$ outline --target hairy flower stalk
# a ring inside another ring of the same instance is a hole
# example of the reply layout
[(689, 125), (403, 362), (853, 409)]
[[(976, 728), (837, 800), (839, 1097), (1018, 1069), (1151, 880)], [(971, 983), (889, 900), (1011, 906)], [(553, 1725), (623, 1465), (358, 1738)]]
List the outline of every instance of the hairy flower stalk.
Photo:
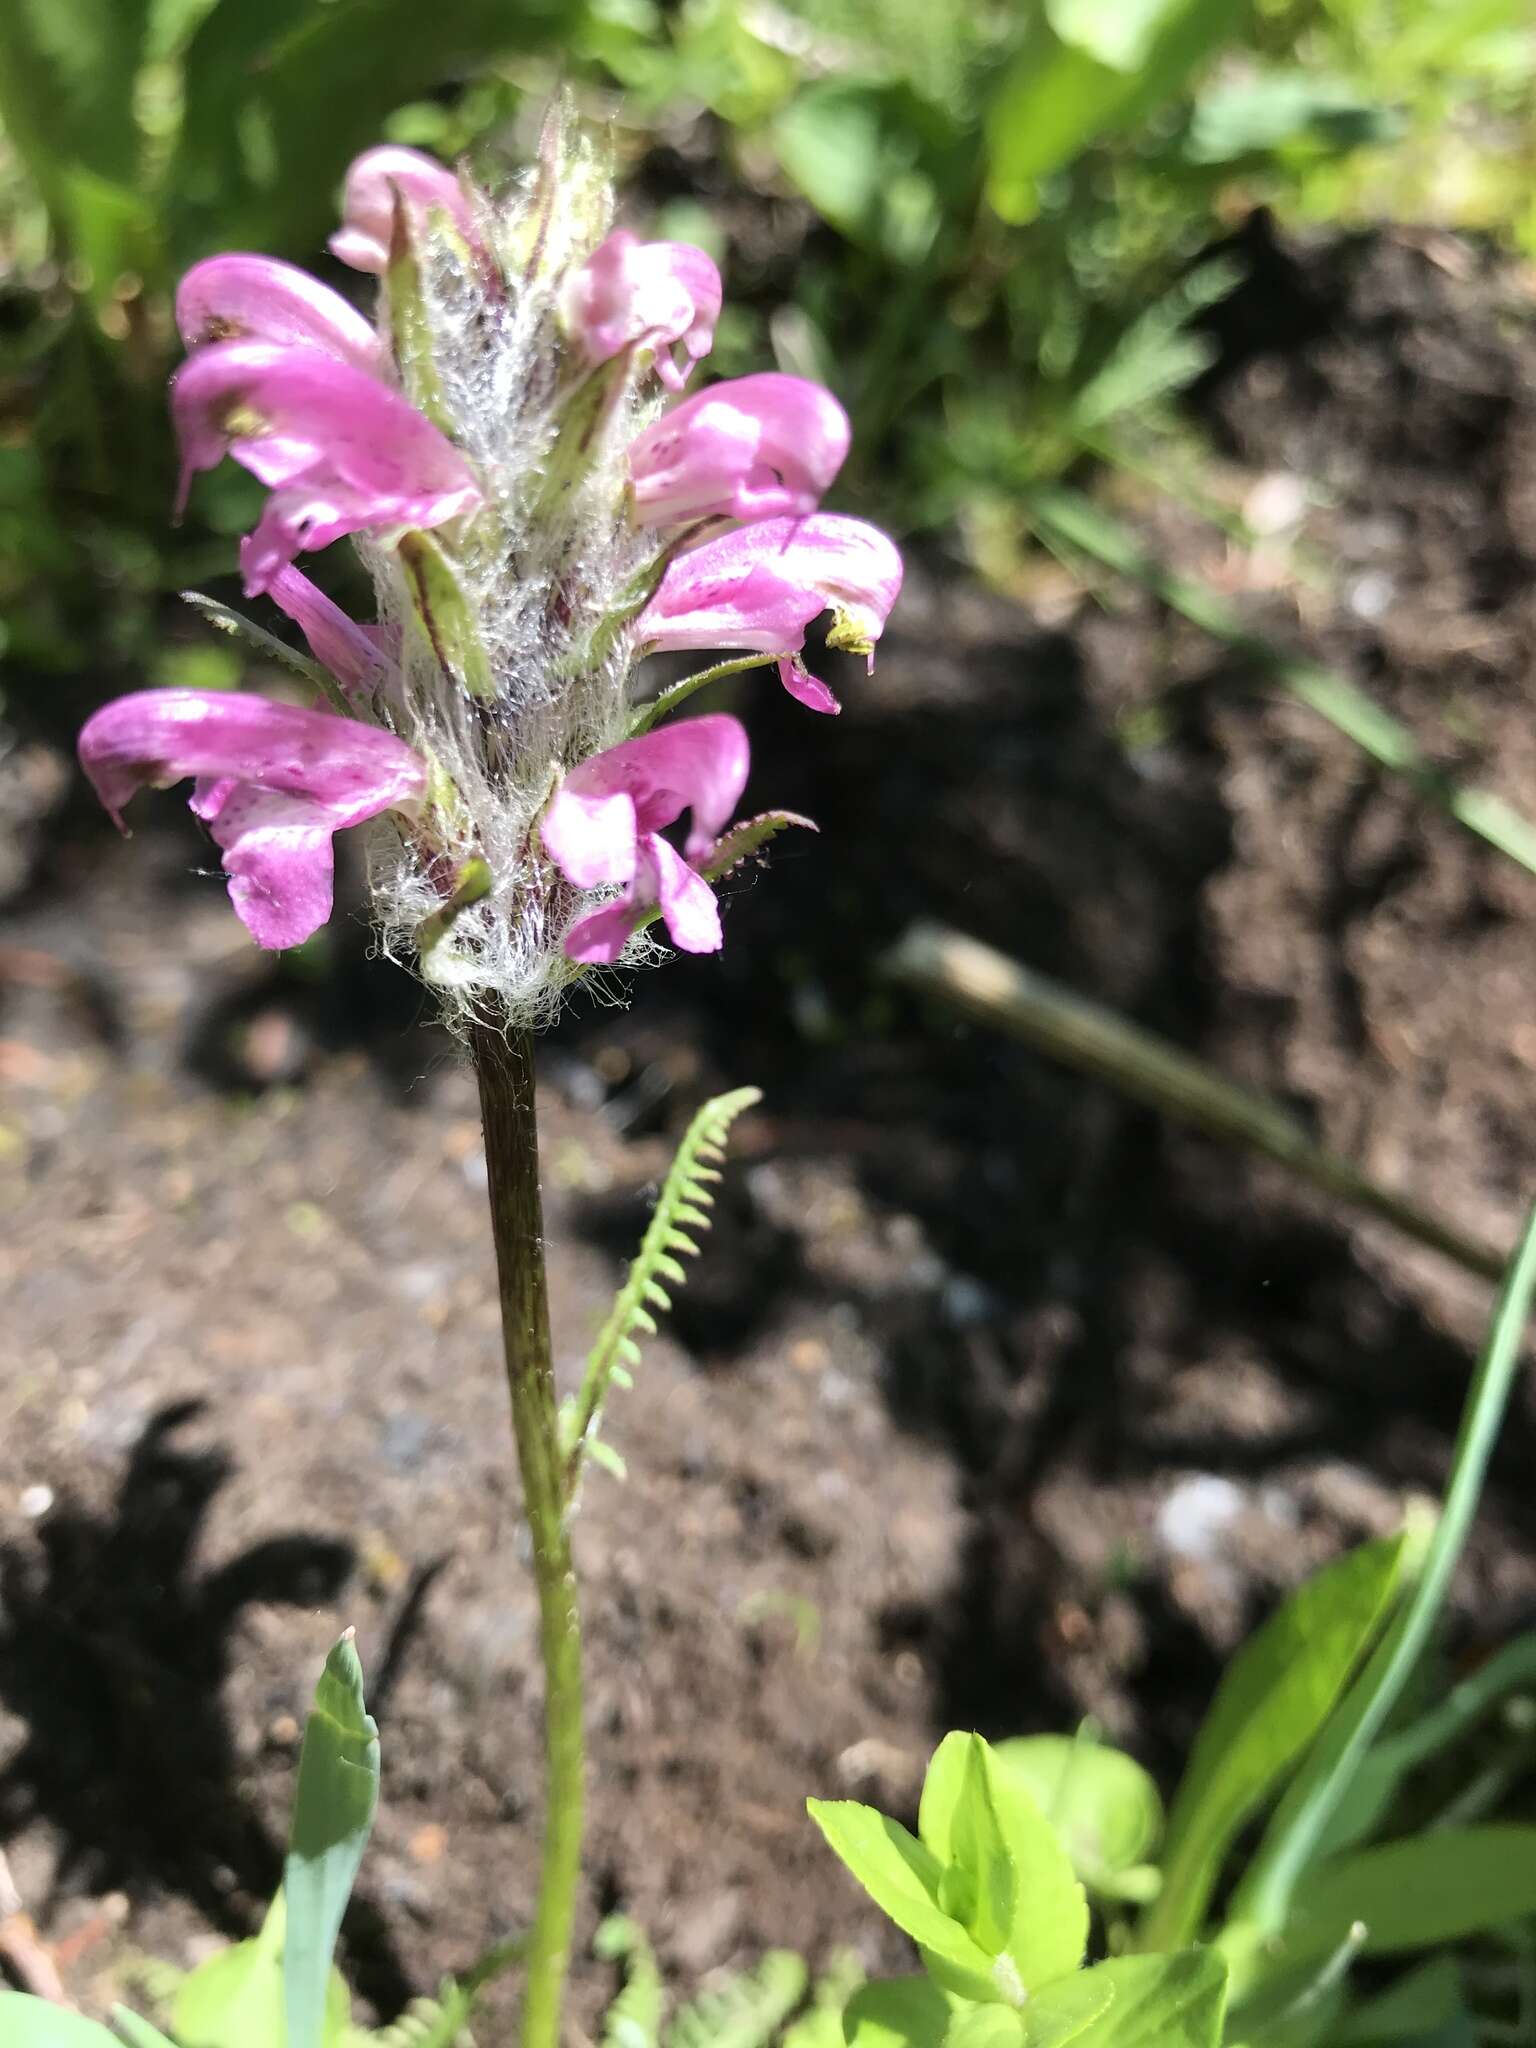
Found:
[[(150, 689), (106, 706), (81, 731), (80, 759), (114, 817), (139, 787), (193, 779), (192, 807), (222, 852), (233, 906), (261, 946), (298, 945), (331, 914), (333, 833), (372, 820), (371, 909), (387, 950), (414, 961), (473, 1050), (479, 1070), (512, 1408), (541, 1609), (550, 1780), (545, 1848), (524, 2018), (527, 2048), (556, 2048), (579, 1856), (583, 1770), (580, 1653), (569, 1526), (576, 1482), (559, 1445), (544, 1285), (531, 1034), (583, 974), (656, 956), (653, 926), (684, 952), (716, 951), (724, 938), (713, 882), (795, 817), (772, 811), (731, 826), (750, 771), (746, 729), (726, 714), (673, 720), (684, 699), (726, 673), (777, 663), (785, 688), (816, 712), (839, 707), (801, 658), (808, 626), (829, 611), (828, 645), (872, 656), (901, 582), (900, 556), (876, 528), (817, 509), (848, 451), (848, 421), (832, 395), (800, 378), (760, 373), (678, 396), (710, 348), (722, 298), (719, 275), (704, 252), (611, 229), (612, 196), (598, 146), (557, 108), (526, 179), (494, 191), (405, 148), (371, 149), (349, 172), (334, 255), (379, 285), (375, 321), (307, 273), (253, 253), (209, 257), (182, 280), (176, 318), (188, 352), (171, 391), (184, 503), (196, 474), (231, 456), (269, 492), (240, 558), (247, 595), (272, 600), (305, 636), (307, 673), (329, 709), (243, 694)], [(375, 618), (354, 620), (300, 569), (297, 559), (349, 537), (374, 588)], [(644, 654), (699, 648), (735, 654), (642, 702), (634, 672)], [(681, 846), (666, 835), (688, 813)]]

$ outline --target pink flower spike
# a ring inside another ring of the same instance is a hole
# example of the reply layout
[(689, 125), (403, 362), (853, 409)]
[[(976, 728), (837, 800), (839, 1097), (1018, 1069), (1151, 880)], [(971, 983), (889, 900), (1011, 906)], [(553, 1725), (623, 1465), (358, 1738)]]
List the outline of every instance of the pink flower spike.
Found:
[(176, 294), (176, 321), (183, 343), (189, 350), (220, 341), (243, 340), (316, 348), (361, 370), (377, 372), (383, 359), (381, 343), (368, 321), (341, 296), (304, 271), (287, 263), (253, 254), (231, 253), (211, 257), (193, 266), (182, 278)]
[[(809, 625), (823, 610), (833, 610), (828, 645), (867, 656), (872, 668), (875, 647), (902, 584), (902, 559), (889, 537), (871, 524), (834, 514), (814, 514), (803, 519), (772, 519), (741, 527), (682, 554), (669, 565), (654, 596), (636, 623), (639, 651), (738, 649), (798, 657)], [(795, 659), (781, 659), (780, 675), (790, 693), (814, 710), (837, 710), (836, 699)]]
[[(661, 727), (621, 743), (571, 769), (546, 810), (541, 830), (545, 850), (566, 878), (581, 889), (619, 883), (623, 892), (617, 900), (579, 920), (567, 934), (565, 950), (571, 959), (594, 964), (617, 961), (644, 910), (657, 905), (674, 944), (684, 952), (713, 952), (722, 942), (718, 910), (711, 890), (693, 864), (705, 858), (734, 811), (746, 783), (750, 756), (745, 728), (729, 715), (715, 714)], [(683, 857), (659, 834), (686, 809), (693, 814)]]
[[(603, 363), (633, 344), (654, 350), (656, 374), (668, 389), (680, 392), (695, 362), (709, 353), (722, 300), (719, 270), (705, 252), (687, 244), (641, 241), (633, 232), (621, 229), (611, 233), (564, 287), (561, 308), (566, 327), (591, 365)], [(680, 368), (671, 350), (680, 342), (685, 360)]]
[(302, 550), (319, 548), (346, 534), (366, 530), (433, 527), (478, 505), (481, 496), (464, 458), (428, 420), (382, 382), (313, 348), (226, 341), (198, 349), (172, 378), (171, 407), (183, 457), (177, 510), (184, 505), (192, 473), (214, 466), (227, 452), (273, 490), (244, 559), (247, 595), (257, 595)]
[(426, 786), (426, 764), (408, 745), (382, 728), (241, 693), (167, 689), (133, 693), (110, 702), (88, 720), (78, 739), (79, 758), (101, 801), (121, 827), (123, 808), (138, 788), (196, 777), (191, 805), (223, 852), (232, 904), (260, 947), (277, 950), (298, 945), (328, 920), (333, 903), (333, 832), (419, 800)]
[(329, 239), (330, 252), (353, 269), (382, 276), (388, 271), (396, 195), (403, 201), (414, 227), (423, 226), (434, 209), (445, 212), (464, 239), (472, 244), (477, 240), (468, 201), (456, 177), (442, 165), (419, 151), (404, 146), (384, 145), (366, 151), (352, 162), (345, 180), (342, 228)]
[(713, 516), (750, 521), (812, 513), (845, 460), (850, 440), (849, 419), (838, 401), (825, 388), (799, 377), (767, 372), (718, 383), (686, 400), (638, 435), (630, 447), (629, 460), (637, 523), (654, 526)]
[[(383, 666), (377, 628), (370, 629), (355, 622), (305, 575), (290, 565), (280, 568), (268, 583), (268, 595), (300, 628), (314, 657), (334, 676), (348, 697), (361, 702), (367, 697)], [(247, 536), (240, 548), (242, 569), (249, 573), (248, 562), (254, 550), (251, 536)]]

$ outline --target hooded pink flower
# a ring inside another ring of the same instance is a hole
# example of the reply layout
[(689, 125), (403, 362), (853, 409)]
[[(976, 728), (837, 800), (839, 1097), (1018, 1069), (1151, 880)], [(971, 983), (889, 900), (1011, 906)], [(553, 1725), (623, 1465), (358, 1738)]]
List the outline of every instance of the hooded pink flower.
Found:
[(799, 658), (808, 625), (825, 609), (835, 614), (827, 644), (865, 655), (873, 668), (874, 648), (901, 587), (902, 559), (888, 536), (872, 525), (836, 514), (814, 514), (803, 519), (773, 518), (734, 530), (682, 554), (671, 563), (636, 626), (639, 651), (737, 649), (777, 654), (784, 687), (811, 709), (831, 713), (841, 708), (827, 686), (809, 674)]
[[(571, 769), (546, 810), (542, 826), (543, 845), (558, 868), (579, 889), (622, 884), (621, 897), (573, 924), (564, 944), (568, 957), (587, 964), (617, 961), (644, 910), (657, 904), (674, 945), (694, 954), (717, 950), (722, 942), (719, 912), (711, 888), (696, 870), (728, 823), (746, 783), (750, 758), (746, 731), (734, 717), (716, 714), (670, 724), (621, 743)], [(682, 857), (660, 833), (690, 808), (691, 826)]]
[[(709, 353), (722, 301), (720, 273), (706, 253), (687, 244), (642, 241), (629, 229), (612, 232), (563, 288), (561, 311), (567, 328), (593, 366), (606, 361), (632, 345), (653, 349), (657, 375), (667, 388), (680, 392), (695, 362)], [(680, 342), (685, 360), (680, 366), (671, 351)]]
[[(360, 701), (366, 698), (382, 670), (381, 628), (360, 626), (307, 577), (291, 565), (280, 568), (268, 583), (268, 595), (301, 629), (314, 657), (333, 675), (349, 698)], [(246, 569), (253, 551), (253, 537), (247, 536), (240, 548), (241, 568)]]
[(397, 195), (417, 229), (424, 225), (434, 210), (446, 213), (461, 236), (473, 245), (477, 241), (468, 200), (455, 175), (422, 152), (403, 146), (383, 145), (362, 153), (350, 166), (345, 183), (342, 228), (330, 238), (328, 247), (338, 259), (354, 269), (383, 276), (388, 268)]
[(661, 525), (714, 516), (750, 521), (812, 513), (839, 470), (847, 453), (851, 432), (846, 412), (828, 390), (805, 379), (769, 371), (719, 383), (682, 402), (636, 437), (628, 453), (636, 517), (641, 526)]
[(319, 548), (346, 534), (366, 530), (433, 527), (478, 505), (481, 496), (464, 458), (425, 417), (381, 381), (314, 348), (231, 341), (197, 349), (172, 379), (171, 406), (183, 456), (177, 509), (184, 505), (191, 476), (229, 453), (273, 491), (245, 555), (246, 594), (258, 594), (302, 550)]
[(381, 342), (367, 319), (338, 294), (296, 266), (258, 255), (235, 252), (211, 257), (193, 266), (180, 281), (176, 296), (176, 324), (188, 350), (226, 340), (246, 340), (284, 346), (312, 346), (363, 371), (378, 372), (383, 359)]
[(233, 907), (261, 947), (279, 949), (298, 945), (327, 921), (333, 904), (333, 832), (418, 800), (425, 790), (427, 765), (404, 741), (377, 727), (236, 692), (165, 689), (134, 693), (110, 702), (88, 720), (78, 739), (80, 762), (106, 808), (121, 828), (123, 807), (142, 785), (166, 787), (188, 775), (196, 778), (190, 804), (222, 850)]

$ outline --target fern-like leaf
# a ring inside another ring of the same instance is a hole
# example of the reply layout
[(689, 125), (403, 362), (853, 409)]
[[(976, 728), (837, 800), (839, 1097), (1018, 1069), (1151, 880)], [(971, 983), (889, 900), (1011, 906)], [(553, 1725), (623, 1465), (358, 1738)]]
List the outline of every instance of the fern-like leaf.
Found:
[(474, 2000), (474, 1991), (448, 1978), (442, 1985), (437, 1999), (423, 1997), (413, 2000), (401, 2016), (384, 2029), (370, 2032), (353, 2031), (349, 2048), (475, 2048), (466, 2026)]
[(768, 1951), (754, 1971), (730, 1974), (681, 2010), (666, 2031), (663, 2048), (766, 2048), (805, 1993), (808, 1972), (802, 1958), (789, 1950)]
[(589, 1357), (579, 1395), (567, 1401), (562, 1412), (562, 1449), (566, 1464), (568, 1489), (573, 1497), (583, 1458), (596, 1442), (609, 1383), (628, 1384), (628, 1373), (639, 1361), (638, 1335), (656, 1335), (654, 1310), (667, 1311), (672, 1300), (662, 1280), (674, 1289), (686, 1283), (687, 1273), (679, 1258), (698, 1255), (694, 1234), (707, 1229), (728, 1132), (736, 1117), (761, 1100), (761, 1091), (748, 1086), (714, 1098), (702, 1105), (686, 1132), (664, 1182), (642, 1245)]
[(640, 1927), (625, 1916), (613, 1915), (600, 1924), (593, 1942), (595, 1953), (602, 1959), (620, 1962), (625, 1972), (625, 1983), (608, 2007), (603, 2020), (603, 2048), (658, 2048), (663, 2002), (662, 1982), (653, 1949)]
[(866, 1974), (856, 1952), (845, 1948), (833, 1952), (823, 1973), (814, 1984), (806, 2009), (783, 2034), (779, 2048), (844, 2048), (843, 2013), (850, 1999), (866, 1980)]

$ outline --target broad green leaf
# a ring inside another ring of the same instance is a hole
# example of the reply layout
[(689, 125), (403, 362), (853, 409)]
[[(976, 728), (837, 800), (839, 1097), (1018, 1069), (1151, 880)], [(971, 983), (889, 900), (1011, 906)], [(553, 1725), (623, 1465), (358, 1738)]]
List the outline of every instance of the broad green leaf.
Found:
[(289, 1925), (282, 1955), (288, 2048), (320, 2048), (330, 2011), (332, 1958), (345, 1907), (371, 1830), (377, 1803), (380, 1755), (376, 1725), (365, 1709), (361, 1668), (349, 1630), (333, 1647), (319, 1681), (303, 1739), (284, 1880)]
[(7, 2048), (121, 2048), (114, 2036), (98, 2023), (49, 2001), (0, 1988), (0, 2042)]
[(1401, 1953), (1453, 1942), (1536, 1914), (1536, 1826), (1493, 1824), (1462, 1828), (1442, 1828), (1345, 1856), (1309, 1871), (1285, 1945), (1295, 1951), (1331, 1948), (1354, 1921), (1365, 1924), (1364, 1954), (1375, 1955)]
[(956, 2008), (944, 2038), (944, 2048), (1025, 2048), (1025, 2022), (1019, 2011), (1003, 2004), (962, 2004)]
[(896, 1821), (856, 1801), (825, 1802), (811, 1799), (807, 1808), (830, 1846), (879, 1907), (926, 1952), (961, 1972), (973, 1998), (993, 1995), (992, 1960), (937, 1903), (943, 1867), (935, 1855)]
[(780, 162), (789, 178), (821, 216), (852, 241), (874, 240), (886, 170), (878, 99), (868, 86), (837, 82), (817, 83), (804, 90), (780, 113), (773, 131)]
[(1115, 70), (1133, 72), (1144, 64), (1160, 32), (1180, 12), (1181, 0), (1082, 0), (1045, 0), (1045, 13), (1060, 40)]
[[(979, 1736), (949, 1734), (934, 1761), (946, 1782), (958, 1777), (944, 1817), (948, 1851), (938, 1897), (943, 1909), (961, 1922), (983, 1950), (994, 1956), (1003, 1950), (1012, 1925), (1016, 1900), (1016, 1872), (1010, 1849), (1004, 1839), (992, 1793), (986, 1747)], [(940, 1761), (945, 1751), (959, 1758), (958, 1770)]]
[[(1018, 1971), (1018, 1991), (1029, 1996), (1079, 1968), (1088, 1934), (1088, 1905), (1063, 1843), (1020, 1780), (999, 1769), (993, 1751), (978, 1737), (953, 1733), (945, 1738), (930, 1764), (920, 1806), (919, 1827), (924, 1841), (944, 1865), (959, 1859), (965, 1837), (957, 1822), (963, 1810), (971, 1755), (979, 1758), (1003, 1843), (1014, 1867), (1012, 1920), (1002, 1951)], [(1009, 1996), (1007, 1973), (993, 1973), (1001, 1996)], [(958, 1979), (949, 1979), (950, 1988), (975, 1997)]]
[(1139, 1934), (1138, 1947), (1165, 1950), (1199, 1931), (1222, 1860), (1239, 1828), (1273, 1793), (1319, 1730), (1380, 1627), (1397, 1586), (1405, 1540), (1400, 1537), (1359, 1547), (1307, 1581), (1241, 1649), (1225, 1673), (1195, 1743), (1170, 1816), (1162, 1891)]
[(1401, 124), (1391, 111), (1366, 101), (1345, 81), (1298, 69), (1273, 69), (1218, 83), (1200, 97), (1191, 118), (1183, 153), (1196, 164), (1226, 163), (1250, 154), (1266, 154), (1291, 145), (1303, 145), (1320, 152), (1339, 152), (1392, 140)]
[(1022, 1783), (1060, 1836), (1077, 1875), (1089, 1890), (1108, 1897), (1145, 1896), (1147, 1879), (1156, 1880), (1145, 1868), (1162, 1835), (1164, 1809), (1155, 1784), (1145, 1769), (1124, 1753), (1084, 1738), (1047, 1735), (1010, 1739), (994, 1746), (998, 1770)]
[(1377, 2045), (1411, 2041), (1449, 2026), (1465, 2013), (1460, 1967), (1453, 1957), (1441, 1955), (1409, 1971), (1387, 1989), (1336, 2020), (1331, 2030), (1331, 2048), (1373, 2048)]
[(1110, 1985), (1114, 1997), (1107, 2010), (1075, 2038), (1074, 2048), (1218, 2048), (1222, 2035), (1226, 1985), (1226, 1962), (1214, 1950), (1195, 1948), (1166, 1955), (1121, 1957), (1098, 1965), (1089, 1975)]
[(171, 2031), (182, 2048), (270, 2048), (273, 2040), (281, 2040), (284, 2024), (281, 1957), (286, 1918), (282, 1893), (277, 1894), (259, 1933), (208, 1958), (182, 1980), (172, 2001), (169, 2015)]
[(112, 2018), (113, 2026), (129, 2048), (175, 2048), (168, 2038), (142, 2016), (121, 2005), (113, 2007)]
[(1115, 1999), (1115, 1983), (1100, 1967), (1081, 1971), (1054, 1984), (1031, 1997), (1022, 2014), (1024, 2025), (1024, 2048), (1060, 2048), (1081, 2036), (1088, 2026), (1106, 2013)]
[(873, 1982), (858, 1989), (849, 2001), (843, 2013), (843, 2036), (849, 2048), (941, 2048), (958, 2005), (925, 1975)]

